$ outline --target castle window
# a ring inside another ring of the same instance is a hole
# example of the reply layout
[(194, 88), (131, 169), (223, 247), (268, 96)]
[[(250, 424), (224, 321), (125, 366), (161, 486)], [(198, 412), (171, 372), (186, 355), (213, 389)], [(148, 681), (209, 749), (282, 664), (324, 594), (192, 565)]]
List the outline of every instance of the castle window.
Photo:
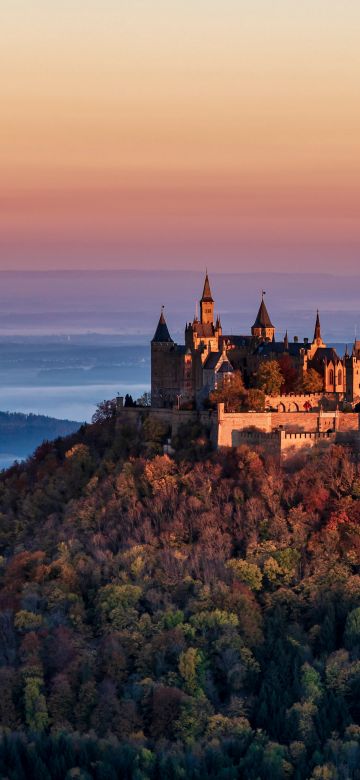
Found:
[(333, 369), (330, 369), (329, 374), (329, 380), (330, 384), (334, 384), (334, 373)]
[(339, 369), (338, 374), (338, 384), (342, 385), (342, 373), (341, 369)]

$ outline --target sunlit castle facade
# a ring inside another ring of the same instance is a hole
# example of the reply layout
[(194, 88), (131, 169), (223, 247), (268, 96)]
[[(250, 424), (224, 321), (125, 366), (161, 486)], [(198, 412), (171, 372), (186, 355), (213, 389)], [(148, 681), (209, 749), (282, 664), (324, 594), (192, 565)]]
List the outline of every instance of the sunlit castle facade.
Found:
[(321, 380), (323, 393), (353, 404), (360, 401), (360, 342), (356, 340), (351, 354), (346, 353), (341, 359), (334, 348), (326, 346), (322, 338), (319, 312), (317, 312), (313, 339), (289, 341), (287, 332), (282, 340), (276, 341), (276, 333), (266, 306), (263, 292), (258, 312), (249, 334), (243, 335), (224, 335), (219, 315), (215, 318), (215, 305), (211, 290), (208, 274), (206, 274), (199, 310), (200, 316), (195, 315), (194, 319), (185, 325), (185, 344), (179, 345), (172, 340), (166, 322), (163, 307), (151, 345), (151, 403), (154, 408), (188, 407), (195, 406), (201, 408), (211, 392), (225, 381), (231, 381), (231, 375), (236, 371), (240, 371), (246, 386), (251, 386), (257, 369), (263, 361), (288, 359), (300, 378), (311, 368)]

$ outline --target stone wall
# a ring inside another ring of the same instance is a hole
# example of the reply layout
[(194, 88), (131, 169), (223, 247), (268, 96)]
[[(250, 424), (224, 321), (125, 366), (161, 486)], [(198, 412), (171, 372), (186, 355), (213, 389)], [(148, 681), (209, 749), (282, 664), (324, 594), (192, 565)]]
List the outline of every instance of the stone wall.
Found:
[(149, 414), (153, 419), (158, 420), (167, 425), (171, 430), (171, 435), (175, 435), (181, 425), (199, 420), (204, 427), (213, 428), (215, 433), (217, 430), (217, 412), (205, 411), (201, 412), (172, 409), (145, 407), (147, 408), (137, 407), (124, 407), (118, 410), (117, 419), (118, 425), (129, 423), (135, 426), (140, 426)]
[(323, 448), (336, 442), (336, 432), (326, 433), (315, 432), (303, 433), (293, 433), (283, 431), (280, 436), (280, 454), (282, 460), (286, 460), (301, 452), (312, 449), (315, 445)]
[(281, 412), (303, 412), (307, 410), (307, 405), (308, 403), (313, 410), (318, 410), (321, 403), (328, 406), (332, 404), (335, 410), (336, 406), (335, 397), (331, 398), (324, 397), (324, 393), (311, 393), (304, 394), (290, 393), (276, 396), (267, 396), (265, 402), (266, 407)]
[(181, 425), (198, 420), (209, 429), (212, 440), (215, 447), (236, 447), (246, 444), (256, 450), (260, 450), (283, 459), (287, 459), (301, 450), (305, 451), (317, 445), (324, 447), (334, 442), (360, 446), (360, 415), (356, 413), (330, 412), (304, 412), (224, 413), (224, 404), (219, 404), (217, 411), (186, 411), (174, 409), (136, 408), (123, 408), (118, 411), (118, 425), (128, 422), (136, 426), (141, 426), (147, 415), (169, 425), (170, 435), (175, 435)]
[(278, 428), (284, 429), (286, 431), (301, 433), (304, 432), (316, 432), (318, 428), (319, 413), (314, 411), (306, 412), (289, 412), (288, 413), (276, 412), (271, 413), (271, 430)]
[(232, 446), (237, 447), (245, 445), (256, 451), (264, 452), (280, 460), (281, 450), (281, 434), (277, 432), (273, 433), (267, 433), (256, 431), (244, 431), (234, 430), (232, 433)]
[[(360, 428), (360, 415), (355, 413), (331, 412), (305, 412), (283, 413), (277, 412), (255, 413), (225, 413), (223, 404), (218, 405), (218, 434), (217, 438), (218, 446), (237, 446), (233, 443), (238, 440), (238, 432), (260, 432), (270, 434), (277, 431), (292, 435), (309, 434), (326, 434), (334, 432), (341, 433), (358, 433)], [(302, 441), (301, 436), (297, 441)]]

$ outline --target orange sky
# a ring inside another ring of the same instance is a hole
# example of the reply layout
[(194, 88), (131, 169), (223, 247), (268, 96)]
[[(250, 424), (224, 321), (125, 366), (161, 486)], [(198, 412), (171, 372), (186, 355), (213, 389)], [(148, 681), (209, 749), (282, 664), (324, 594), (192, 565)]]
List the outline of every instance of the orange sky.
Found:
[(2, 0), (0, 12), (0, 230), (0, 268), (191, 267), (262, 268), (269, 260), (277, 271), (293, 263), (300, 269), (335, 270), (357, 271), (360, 245), (360, 4), (354, 0), (198, 0), (61, 0)]

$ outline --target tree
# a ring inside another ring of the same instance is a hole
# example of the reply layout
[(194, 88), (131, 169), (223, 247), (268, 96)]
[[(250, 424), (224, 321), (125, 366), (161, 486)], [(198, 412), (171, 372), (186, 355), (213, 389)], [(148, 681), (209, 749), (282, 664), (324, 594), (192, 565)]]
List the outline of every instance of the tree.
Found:
[(226, 413), (227, 412), (238, 412), (243, 409), (246, 402), (247, 394), (243, 382), (242, 376), (240, 371), (236, 371), (223, 381), (210, 395), (210, 400), (213, 404), (224, 403)]
[(146, 391), (136, 400), (136, 405), (140, 407), (150, 407), (151, 405), (151, 393), (147, 391)]
[(323, 391), (324, 387), (324, 382), (322, 376), (314, 369), (310, 367), (303, 375), (300, 386), (302, 391), (306, 393), (319, 393)]
[(116, 398), (109, 400), (105, 400), (99, 403), (93, 416), (92, 417), (92, 423), (104, 422), (105, 421), (111, 419), (116, 416), (117, 404)]
[(263, 412), (265, 408), (265, 395), (263, 391), (259, 389), (255, 388), (250, 388), (247, 392), (245, 403), (246, 409), (258, 412)]
[(297, 388), (298, 383), (299, 379), (298, 372), (295, 367), (290, 357), (290, 355), (285, 353), (278, 358), (278, 362), (283, 378), (283, 384), (281, 388), (281, 393), (289, 393), (294, 392)]
[(357, 607), (348, 614), (347, 616), (345, 628), (345, 645), (350, 649), (360, 646), (360, 607)]
[(261, 363), (256, 373), (255, 378), (256, 387), (263, 391), (266, 395), (270, 395), (274, 396), (279, 395), (281, 388), (284, 383), (284, 378), (277, 360), (272, 360), (270, 361), (265, 361)]
[(197, 649), (190, 646), (186, 651), (182, 652), (179, 659), (179, 671), (184, 681), (184, 686), (185, 692), (191, 695), (196, 695), (201, 691), (200, 680), (202, 675), (203, 659), (201, 652)]
[(24, 694), (25, 714), (27, 724), (30, 730), (39, 732), (43, 731), (47, 728), (49, 720), (48, 715), (45, 697), (41, 691), (42, 685), (42, 680), (36, 676), (30, 676), (26, 678)]
[(247, 585), (252, 591), (260, 591), (262, 586), (262, 575), (261, 571), (257, 565), (241, 559), (232, 559), (227, 562), (226, 567), (230, 569), (235, 577)]
[(125, 396), (124, 403), (124, 407), (135, 407), (136, 405), (131, 395), (130, 394), (126, 394)]

